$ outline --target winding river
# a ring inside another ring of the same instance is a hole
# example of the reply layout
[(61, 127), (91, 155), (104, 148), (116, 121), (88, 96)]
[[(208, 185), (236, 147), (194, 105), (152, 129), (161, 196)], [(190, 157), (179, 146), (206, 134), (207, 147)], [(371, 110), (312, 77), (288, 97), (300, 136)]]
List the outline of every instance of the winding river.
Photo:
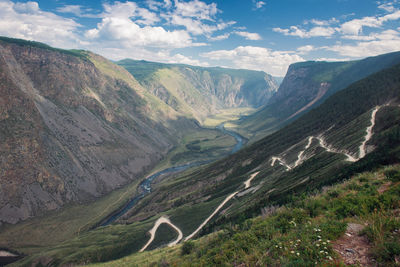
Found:
[[(112, 223), (123, 215), (129, 210), (137, 203), (143, 198), (147, 195), (151, 193), (152, 188), (151, 187), (152, 182), (161, 175), (175, 173), (184, 171), (190, 168), (199, 166), (207, 164), (212, 162), (212, 160), (195, 162), (182, 165), (170, 167), (160, 171), (148, 177), (140, 183), (139, 188), (141, 193), (133, 198), (127, 202), (123, 208), (112, 214), (106, 219), (97, 226), (106, 226)], [(238, 151), (245, 143), (245, 139), (241, 136), (235, 132), (231, 131), (225, 129), (224, 124), (220, 124), (215, 128), (223, 132), (221, 133), (227, 134), (235, 138), (236, 143), (230, 152), (230, 155)]]

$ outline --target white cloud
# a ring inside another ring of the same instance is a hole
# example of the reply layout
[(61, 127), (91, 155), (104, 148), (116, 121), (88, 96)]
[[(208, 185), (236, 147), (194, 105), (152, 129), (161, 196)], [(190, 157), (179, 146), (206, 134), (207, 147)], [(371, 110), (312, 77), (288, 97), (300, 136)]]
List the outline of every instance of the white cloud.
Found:
[(99, 18), (99, 15), (90, 13), (92, 10), (89, 8), (84, 8), (83, 6), (79, 5), (65, 5), (61, 7), (59, 7), (55, 10), (60, 13), (69, 13), (74, 15), (77, 17), (95, 18)]
[(339, 20), (333, 17), (334, 18), (332, 18), (328, 20), (323, 20), (315, 19), (307, 20), (303, 23), (306, 24), (304, 25), (311, 24), (318, 26), (329, 26), (333, 24), (335, 24), (339, 22)]
[(187, 2), (180, 2), (179, 0), (175, 0), (175, 14), (184, 17), (188, 17), (195, 18), (201, 20), (205, 20), (214, 21), (214, 18), (218, 11), (217, 6), (215, 3), (207, 4), (204, 2), (197, 0), (195, 0)]
[(69, 13), (73, 14), (77, 16), (81, 16), (82, 14), (82, 6), (80, 5), (65, 5), (61, 7), (56, 8), (57, 12), (64, 13)]
[(228, 38), (229, 38), (230, 34), (231, 33), (224, 33), (224, 34), (212, 37), (209, 37), (209, 40), (212, 41), (217, 41), (224, 40)]
[(243, 37), (248, 40), (260, 40), (262, 39), (260, 35), (257, 33), (253, 33), (242, 31), (235, 31), (232, 33), (234, 33), (238, 35)]
[(255, 7), (255, 9), (259, 9), (266, 5), (266, 2), (264, 1), (259, 1), (253, 0), (253, 3)]
[(296, 26), (292, 26), (288, 29), (277, 28), (273, 28), (273, 31), (277, 32), (282, 33), (285, 35), (292, 36), (297, 36), (301, 38), (322, 37), (328, 37), (332, 36), (336, 32), (334, 28), (330, 27), (324, 27), (318, 26), (314, 27), (308, 31), (300, 28)]
[[(121, 3), (116, 1), (114, 5), (108, 4), (104, 4), (104, 10), (102, 21), (98, 23), (96, 28), (91, 29), (86, 32), (85, 36), (93, 41), (100, 42), (103, 46), (126, 47), (140, 46), (178, 48), (193, 46), (204, 45), (199, 43), (193, 43), (192, 38), (189, 33), (183, 30), (178, 30), (168, 31), (161, 27), (156, 27), (148, 26), (142, 27), (137, 24), (139, 23), (150, 24), (158, 20), (153, 15), (153, 13), (137, 7), (135, 3), (131, 2)], [(142, 18), (138, 21), (134, 22), (131, 18), (137, 16)]]
[(342, 56), (352, 57), (359, 58), (377, 55), (397, 51), (399, 51), (400, 47), (400, 38), (399, 33), (395, 34), (395, 35), (391, 32), (386, 31), (376, 36), (376, 40), (370, 41), (361, 41), (354, 44), (339, 44), (332, 46), (326, 47), (325, 50), (333, 51), (337, 53)]
[(381, 4), (377, 7), (384, 10), (388, 12), (392, 12), (395, 11), (395, 6), (394, 8), (393, 3), (390, 2), (388, 3)]
[(298, 47), (297, 50), (300, 54), (306, 54), (311, 51), (315, 49), (314, 46), (310, 45), (306, 45), (304, 46)]
[(303, 58), (289, 51), (273, 51), (267, 48), (248, 46), (240, 46), (232, 50), (221, 50), (213, 51), (201, 54), (201, 56), (214, 61), (227, 61), (231, 62), (231, 67), (237, 68), (258, 70), (262, 70), (274, 76), (283, 76), (286, 72), (289, 65), (295, 62), (304, 61)]
[(315, 59), (315, 61), (321, 61), (336, 62), (340, 62), (352, 60), (349, 58), (330, 58), (332, 57), (328, 58), (322, 57), (320, 58)]
[(0, 1), (0, 35), (44, 42), (51, 45), (63, 48), (74, 48), (78, 47), (84, 43), (76, 33), (77, 29), (81, 26), (73, 20), (61, 17), (49, 12), (42, 11), (37, 2), (16, 3), (6, 0)]
[(214, 32), (220, 30), (222, 30), (236, 23), (237, 22), (226, 22), (228, 23), (223, 22), (211, 24), (206, 24), (199, 20), (193, 19), (188, 17), (184, 17), (174, 14), (169, 17), (170, 21), (171, 24), (176, 25), (184, 26), (188, 32), (194, 35), (204, 35), (209, 36)]
[(350, 21), (346, 22), (341, 25), (340, 30), (343, 34), (348, 35), (358, 35), (362, 34), (363, 27), (380, 28), (383, 24), (385, 22), (393, 20), (398, 20), (400, 17), (400, 10), (398, 10), (394, 12), (380, 17), (372, 17), (374, 16), (365, 17), (361, 19), (354, 19)]

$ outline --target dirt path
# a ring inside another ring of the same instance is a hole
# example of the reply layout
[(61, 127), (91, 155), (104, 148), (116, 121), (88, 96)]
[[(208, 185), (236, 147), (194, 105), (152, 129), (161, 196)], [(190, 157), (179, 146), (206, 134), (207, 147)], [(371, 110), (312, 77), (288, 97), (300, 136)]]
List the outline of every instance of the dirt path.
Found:
[(306, 150), (310, 147), (312, 142), (313, 136), (309, 136), (311, 137), (308, 137), (308, 142), (304, 149), (305, 150), (303, 150), (298, 154), (298, 158), (295, 163), (294, 167), (297, 167), (301, 163), (303, 159), (303, 155)]
[(329, 152), (334, 153), (343, 154), (348, 158), (345, 160), (352, 162), (356, 162), (358, 159), (343, 151), (339, 151), (329, 146), (323, 138), (322, 136), (319, 136), (315, 138), (319, 141), (320, 146)]
[(380, 106), (377, 106), (372, 112), (370, 121), (371, 125), (366, 129), (366, 137), (365, 135), (364, 140), (362, 143), (359, 148), (359, 159), (365, 157), (366, 153), (366, 144), (371, 138), (373, 134), (372, 135), (372, 130), (375, 125), (375, 120), (376, 114), (380, 108)]
[(278, 161), (280, 164), (281, 165), (285, 167), (287, 171), (292, 169), (291, 168), (291, 167), (283, 161), (283, 159), (279, 157), (274, 157), (274, 156), (270, 159), (272, 160), (271, 165), (272, 166), (274, 166), (276, 161)]
[(339, 256), (346, 265), (350, 265), (365, 266), (369, 267), (376, 266), (372, 258), (369, 253), (371, 246), (366, 236), (364, 235), (360, 235), (360, 233), (365, 226), (359, 224), (349, 223), (345, 234), (333, 243), (332, 246), (333, 249)]
[[(206, 218), (200, 226), (191, 234), (184, 239), (186, 241), (192, 238), (216, 215), (223, 206), (237, 194), (240, 192), (238, 191), (235, 192), (231, 194), (227, 197), (225, 199), (214, 211), (210, 216)], [(248, 189), (250, 186), (251, 181), (257, 176), (259, 172), (256, 172), (252, 174), (249, 179), (244, 182), (245, 188), (246, 189)]]
[(251, 181), (259, 174), (259, 171), (254, 173), (250, 176), (250, 178), (244, 182), (245, 188), (246, 189), (248, 189), (250, 186)]
[(149, 232), (151, 236), (147, 243), (145, 244), (139, 252), (142, 252), (151, 244), (155, 237), (155, 234), (158, 228), (161, 224), (165, 223), (172, 227), (173, 228), (178, 232), (178, 238), (168, 244), (168, 246), (173, 246), (177, 244), (183, 237), (183, 233), (182, 232), (178, 227), (171, 223), (171, 221), (167, 218), (163, 216), (156, 221), (153, 227)]
[(191, 234), (184, 239), (186, 241), (190, 239), (198, 233), (212, 218), (226, 203), (236, 195), (239, 191), (236, 191), (228, 196), (214, 211), (206, 220), (204, 220), (202, 224)]
[(19, 255), (16, 255), (10, 252), (4, 250), (0, 250), (0, 257), (16, 257)]

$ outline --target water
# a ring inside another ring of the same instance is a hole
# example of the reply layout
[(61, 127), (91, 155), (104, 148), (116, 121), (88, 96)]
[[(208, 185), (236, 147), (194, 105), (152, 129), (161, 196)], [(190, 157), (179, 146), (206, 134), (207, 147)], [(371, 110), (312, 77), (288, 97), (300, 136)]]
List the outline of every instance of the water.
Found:
[[(210, 160), (208, 161), (202, 161), (190, 163), (178, 166), (171, 167), (158, 172), (148, 177), (143, 181), (141, 182), (139, 186), (141, 193), (135, 197), (130, 200), (123, 208), (116, 213), (112, 215), (100, 224), (100, 226), (106, 226), (110, 224), (119, 218), (132, 208), (136, 203), (147, 195), (151, 193), (151, 185), (154, 179), (155, 179), (162, 175), (172, 173), (181, 172), (193, 167), (204, 165), (213, 162)], [(234, 146), (230, 152), (232, 154), (238, 151), (242, 147), (244, 143), (244, 139), (238, 134), (234, 132), (225, 129), (223, 124), (220, 125), (215, 128), (226, 134), (230, 135), (235, 138), (236, 142), (235, 146)]]

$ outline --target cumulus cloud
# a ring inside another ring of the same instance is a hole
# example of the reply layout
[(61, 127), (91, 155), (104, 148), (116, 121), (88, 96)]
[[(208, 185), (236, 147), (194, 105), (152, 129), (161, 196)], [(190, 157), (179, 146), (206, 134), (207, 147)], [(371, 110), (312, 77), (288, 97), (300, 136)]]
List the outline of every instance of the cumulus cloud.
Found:
[(238, 68), (258, 70), (262, 70), (274, 76), (284, 76), (289, 65), (295, 62), (304, 61), (303, 58), (290, 51), (274, 51), (267, 48), (250, 46), (240, 46), (232, 50), (221, 50), (213, 51), (201, 54), (201, 56), (214, 61), (228, 61), (232, 67)]
[(376, 28), (380, 28), (383, 24), (384, 23), (393, 20), (398, 20), (400, 17), (400, 9), (389, 14), (382, 16), (378, 17), (370, 16), (359, 19), (354, 19), (350, 21), (343, 23), (340, 28), (341, 33), (345, 34), (346, 35), (358, 35), (362, 34), (362, 31), (364, 27)]
[(400, 33), (394, 30), (387, 30), (379, 33), (372, 34), (368, 36), (364, 36), (366, 41), (360, 41), (354, 44), (337, 44), (333, 46), (326, 47), (327, 50), (337, 52), (339, 55), (351, 57), (365, 57), (369, 56), (382, 54), (399, 50), (400, 44)]
[(84, 42), (79, 37), (76, 32), (81, 25), (80, 25), (73, 20), (55, 15), (54, 13), (42, 11), (37, 2), (16, 3), (6, 0), (0, 1), (0, 35), (31, 40), (38, 40), (54, 46), (65, 48), (73, 48), (81, 46)]
[(237, 35), (241, 36), (248, 40), (260, 40), (262, 39), (260, 35), (257, 33), (252, 33), (244, 31), (234, 31), (233, 33)]
[(195, 0), (187, 2), (180, 2), (179, 0), (175, 0), (175, 14), (184, 17), (188, 17), (195, 18), (201, 20), (205, 20), (214, 21), (215, 16), (219, 10), (217, 9), (217, 5), (214, 3), (208, 4), (204, 2), (197, 0)]
[(336, 32), (334, 28), (330, 27), (324, 27), (318, 26), (314, 27), (308, 31), (300, 28), (296, 26), (292, 26), (288, 29), (284, 29), (277, 27), (272, 30), (276, 32), (283, 33), (284, 35), (293, 36), (297, 36), (301, 38), (322, 37), (329, 37), (333, 35)]
[[(178, 48), (203, 45), (205, 45), (200, 43), (193, 43), (192, 38), (189, 33), (183, 30), (177, 30), (169, 31), (159, 26), (155, 27), (149, 26), (142, 27), (138, 25), (139, 23), (150, 24), (158, 20), (150, 11), (145, 12), (137, 7), (136, 3), (130, 2), (123, 3), (117, 2), (114, 4), (104, 4), (104, 12), (102, 16), (102, 21), (98, 23), (96, 28), (91, 29), (86, 32), (85, 36), (91, 40), (106, 42), (105, 44), (109, 46), (121, 46), (125, 47), (140, 46), (159, 47)], [(131, 18), (136, 16), (140, 16), (141, 20), (134, 22)]]

